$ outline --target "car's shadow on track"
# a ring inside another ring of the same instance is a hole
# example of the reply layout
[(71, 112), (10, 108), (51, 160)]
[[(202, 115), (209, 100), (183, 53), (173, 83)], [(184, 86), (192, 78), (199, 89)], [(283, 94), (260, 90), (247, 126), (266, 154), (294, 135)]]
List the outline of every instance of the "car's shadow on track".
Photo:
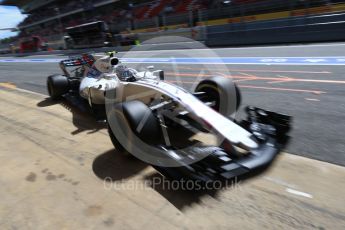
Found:
[[(92, 169), (95, 175), (99, 178), (105, 181), (114, 183), (121, 182), (126, 183), (125, 180), (140, 173), (142, 171), (150, 165), (141, 161), (132, 156), (117, 152), (114, 148), (96, 157), (93, 162)], [(176, 185), (174, 181), (166, 179), (165, 177), (157, 172), (152, 172), (140, 179), (143, 185), (150, 187), (157, 192), (173, 205), (180, 210), (182, 210), (190, 205), (200, 202), (200, 198), (206, 195), (216, 196), (217, 190), (198, 191), (194, 190), (190, 191), (168, 187), (172, 184)]]
[(62, 106), (66, 109), (72, 113), (72, 121), (73, 125), (77, 128), (70, 134), (75, 135), (87, 131), (88, 135), (99, 131), (106, 128), (106, 123), (102, 122), (97, 122), (95, 118), (90, 115), (88, 111), (85, 111), (84, 105), (76, 106), (67, 100), (63, 99), (59, 100), (53, 100), (49, 98), (47, 98), (42, 101), (38, 103), (37, 104), (38, 107), (46, 107), (58, 104)]
[(114, 149), (106, 152), (96, 157), (93, 162), (92, 167), (93, 171), (97, 177), (103, 180), (114, 182), (126, 179), (137, 174), (149, 166), (145, 163), (128, 154), (119, 153)]
[[(234, 178), (231, 180), (221, 182), (217, 181), (213, 184), (208, 184), (206, 188), (202, 183), (193, 182), (193, 184), (186, 180), (182, 184), (180, 180), (169, 179), (156, 171), (143, 174), (143, 177), (139, 177), (140, 183), (158, 193), (174, 206), (181, 211), (183, 211), (192, 205), (198, 204), (202, 204), (202, 199), (207, 196), (217, 200), (220, 192), (227, 190), (234, 190), (234, 192), (241, 192), (241, 186), (246, 180), (260, 176), (265, 171), (271, 166), (269, 165), (264, 168), (251, 172), (243, 176)], [(97, 177), (105, 181), (114, 183), (121, 182), (127, 183), (122, 180), (131, 179), (130, 178), (140, 173), (150, 165), (137, 159), (133, 156), (120, 153), (114, 149), (106, 152), (96, 157), (92, 165), (93, 171)]]
[(222, 191), (230, 190), (234, 190), (234, 192), (241, 192), (242, 186), (246, 181), (253, 178), (258, 177), (272, 165), (269, 165), (265, 167), (249, 173), (245, 175), (241, 176), (225, 181), (214, 181), (207, 184), (200, 183), (193, 181), (184, 180), (184, 182), (179, 181), (167, 178), (157, 172), (152, 174), (145, 177), (145, 180), (148, 181), (152, 188), (161, 195), (179, 210), (182, 211), (186, 208), (192, 205), (198, 204), (202, 204), (202, 198), (208, 196), (214, 199), (218, 199), (219, 195)]
[(221, 188), (217, 189), (207, 189), (197, 188), (198, 186), (197, 182), (190, 183), (189, 181), (184, 183), (180, 181), (169, 179), (157, 172), (151, 174), (146, 176), (145, 179), (151, 187), (153, 189), (157, 192), (178, 209), (182, 211), (186, 208), (192, 205), (200, 204), (203, 197), (208, 196), (215, 198), (217, 194)]
[[(228, 181), (223, 185), (216, 184), (212, 187), (205, 188), (194, 184), (192, 188), (187, 187), (186, 183), (183, 185), (177, 181), (165, 177), (157, 172), (145, 174), (139, 178), (145, 185), (150, 187), (178, 209), (182, 211), (186, 208), (192, 205), (201, 203), (203, 197), (208, 196), (217, 199), (218, 195), (221, 191), (239, 189), (243, 181), (260, 175), (268, 166), (239, 178)], [(130, 155), (127, 155), (117, 152), (114, 148), (97, 156), (94, 160), (92, 165), (92, 169), (95, 175), (102, 180), (107, 181), (115, 182), (128, 179), (139, 174), (145, 169), (150, 166), (146, 163), (141, 161)], [(80, 108), (74, 105), (67, 100), (55, 101), (47, 98), (36, 105), (39, 107), (45, 107), (60, 104), (72, 113), (74, 125), (77, 129), (70, 134), (74, 135), (86, 131), (90, 133), (96, 132), (106, 127), (106, 124), (97, 122), (94, 117), (84, 111), (82, 107)]]

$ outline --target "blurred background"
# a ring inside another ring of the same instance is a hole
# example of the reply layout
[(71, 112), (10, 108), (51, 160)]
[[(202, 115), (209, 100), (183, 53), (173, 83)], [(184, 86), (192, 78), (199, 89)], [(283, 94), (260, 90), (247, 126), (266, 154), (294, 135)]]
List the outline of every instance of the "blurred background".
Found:
[[(155, 229), (162, 226), (166, 229), (298, 229), (345, 229), (345, 141), (344, 137), (345, 121), (345, 1), (333, 0), (158, 0), (81, 0), (77, 1), (57, 0), (0, 0), (0, 128), (0, 160), (5, 163), (0, 168), (0, 229), (86, 229), (110, 229), (114, 227), (128, 229)], [(92, 52), (102, 53), (115, 50), (123, 62), (136, 69), (151, 69), (153, 63), (156, 70), (164, 70), (166, 81), (192, 91), (201, 79), (217, 76), (233, 79), (242, 91), (242, 105), (236, 119), (242, 118), (244, 106), (251, 105), (292, 116), (293, 121), (290, 144), (267, 171), (228, 188), (210, 192), (188, 193), (158, 187), (146, 189), (147, 183), (162, 176), (143, 163), (115, 151), (104, 127), (78, 107), (66, 101), (52, 101), (47, 99), (46, 78), (55, 73), (60, 73), (59, 62), (81, 53)], [(118, 183), (131, 188), (107, 190), (104, 186), (109, 177), (115, 188)], [(135, 189), (136, 181), (144, 185), (145, 189)]]
[[(87, 0), (77, 1), (55, 0), (2, 0), (0, 4), (4, 6), (17, 6), (26, 18), (13, 28), (0, 28), (0, 29), (16, 31), (18, 35), (1, 39), (0, 47), (1, 53), (16, 52), (30, 52), (34, 51), (111, 46), (120, 46), (137, 45), (146, 40), (161, 35), (169, 35), (186, 37), (203, 42), (209, 46), (253, 45), (264, 44), (306, 42), (340, 41), (345, 39), (345, 1), (341, 0), (212, 0), (158, 0), (154, 1), (136, 0), (131, 1), (111, 0)], [(169, 42), (179, 42), (174, 40)]]

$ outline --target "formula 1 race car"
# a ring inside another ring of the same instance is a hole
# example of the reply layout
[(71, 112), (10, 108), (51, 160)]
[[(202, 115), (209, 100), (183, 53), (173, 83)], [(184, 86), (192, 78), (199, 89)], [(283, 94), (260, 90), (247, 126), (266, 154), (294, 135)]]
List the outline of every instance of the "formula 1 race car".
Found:
[[(246, 107), (247, 119), (241, 121), (237, 121), (231, 117), (239, 109), (241, 98), (239, 88), (229, 78), (215, 77), (200, 81), (192, 93), (182, 88), (164, 80), (164, 72), (160, 70), (155, 71), (147, 70), (139, 72), (122, 64), (114, 55), (88, 55), (61, 61), (60, 66), (64, 74), (49, 76), (47, 80), (48, 93), (54, 99), (73, 95), (88, 103), (92, 111), (102, 111), (107, 122), (110, 137), (115, 147), (118, 152), (127, 152), (150, 164), (165, 176), (178, 179), (185, 178), (203, 181), (225, 180), (239, 176), (264, 167), (270, 164), (283, 147), (287, 144), (291, 121), (291, 117), (262, 109), (253, 107)], [(73, 77), (66, 67), (76, 67)]]

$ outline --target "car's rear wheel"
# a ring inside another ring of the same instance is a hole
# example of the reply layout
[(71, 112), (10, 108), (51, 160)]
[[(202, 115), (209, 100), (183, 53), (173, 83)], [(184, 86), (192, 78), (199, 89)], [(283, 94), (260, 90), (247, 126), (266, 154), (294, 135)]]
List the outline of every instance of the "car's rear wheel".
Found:
[(69, 92), (70, 88), (68, 79), (66, 76), (60, 75), (52, 75), (47, 78), (47, 88), (49, 96), (53, 99), (58, 99), (63, 95)]

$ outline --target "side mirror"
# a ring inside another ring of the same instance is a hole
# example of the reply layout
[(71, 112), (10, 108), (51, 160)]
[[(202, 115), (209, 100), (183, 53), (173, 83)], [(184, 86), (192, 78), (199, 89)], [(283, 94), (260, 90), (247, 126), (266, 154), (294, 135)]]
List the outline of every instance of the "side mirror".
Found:
[(119, 59), (115, 57), (110, 59), (110, 64), (113, 66), (117, 65), (119, 63)]
[(154, 75), (155, 76), (157, 77), (157, 74), (160, 80), (164, 80), (164, 71), (162, 70), (157, 70), (152, 72)]
[(160, 80), (164, 80), (164, 72), (165, 71), (161, 70), (158, 72), (159, 78)]

